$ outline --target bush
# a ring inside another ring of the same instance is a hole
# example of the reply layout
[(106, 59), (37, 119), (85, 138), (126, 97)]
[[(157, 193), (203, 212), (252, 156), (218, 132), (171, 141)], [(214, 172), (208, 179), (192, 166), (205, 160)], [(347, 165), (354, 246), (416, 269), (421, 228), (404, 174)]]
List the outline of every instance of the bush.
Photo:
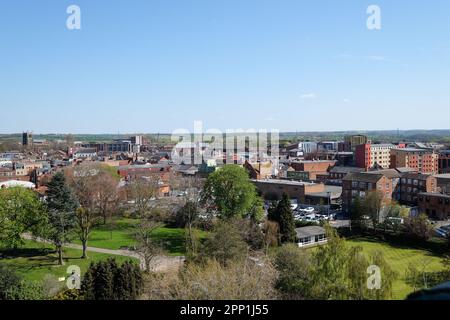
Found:
[(39, 300), (43, 299), (43, 291), (41, 286), (37, 283), (24, 280), (8, 267), (0, 265), (0, 300)]

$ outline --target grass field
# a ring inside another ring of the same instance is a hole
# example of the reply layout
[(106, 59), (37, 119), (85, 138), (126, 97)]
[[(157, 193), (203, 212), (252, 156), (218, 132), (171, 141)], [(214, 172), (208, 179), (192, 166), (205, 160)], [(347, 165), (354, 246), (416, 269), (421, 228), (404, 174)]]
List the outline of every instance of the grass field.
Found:
[(41, 281), (46, 275), (50, 275), (56, 278), (66, 276), (67, 267), (71, 265), (76, 265), (80, 267), (83, 274), (86, 270), (91, 262), (96, 261), (105, 260), (110, 257), (114, 257), (119, 262), (123, 262), (128, 260), (132, 260), (138, 263), (138, 260), (133, 258), (90, 252), (88, 252), (89, 259), (80, 259), (81, 254), (81, 250), (71, 249), (64, 249), (64, 259), (66, 264), (62, 266), (57, 265), (57, 256), (52, 245), (34, 242), (35, 241), (25, 241), (25, 245), (17, 249), (0, 250), (0, 264), (4, 264), (8, 265), (15, 271), (26, 279), (33, 281)]
[(421, 269), (424, 265), (427, 272), (439, 271), (443, 269), (442, 256), (436, 255), (429, 251), (422, 249), (413, 249), (394, 245), (369, 239), (370, 238), (363, 238), (359, 239), (350, 239), (346, 242), (351, 246), (362, 246), (365, 253), (369, 253), (375, 250), (379, 250), (383, 251), (385, 259), (389, 264), (398, 274), (398, 278), (394, 284), (394, 299), (404, 299), (409, 294), (413, 292), (413, 288), (405, 282), (405, 278), (406, 272), (410, 263), (415, 264), (417, 268)]
[[(128, 247), (133, 247), (136, 243), (134, 236), (135, 226), (139, 223), (138, 219), (123, 218), (116, 220), (111, 224), (97, 226), (91, 233), (88, 245), (92, 247), (111, 249), (115, 250)], [(182, 228), (174, 228), (160, 227), (154, 231), (154, 237), (160, 240), (169, 255), (178, 256), (184, 255), (185, 251), (185, 230)], [(201, 239), (205, 238), (207, 233), (202, 231), (199, 231)], [(74, 243), (81, 244), (80, 240), (74, 240)]]

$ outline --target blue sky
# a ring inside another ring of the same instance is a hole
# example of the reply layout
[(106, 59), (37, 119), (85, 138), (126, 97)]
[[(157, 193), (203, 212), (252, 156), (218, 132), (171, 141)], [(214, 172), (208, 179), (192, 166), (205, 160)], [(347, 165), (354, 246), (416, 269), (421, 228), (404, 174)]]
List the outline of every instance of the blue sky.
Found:
[[(204, 128), (262, 128), (286, 131), (313, 131), (392, 129), (450, 129), (450, 2), (446, 0), (415, 1), (301, 0), (68, 0), (1, 0), (0, 7), (0, 134), (28, 130), (38, 133), (67, 133), (170, 132), (178, 127), (192, 130), (193, 120), (202, 120)], [(366, 9), (371, 3), (380, 6), (382, 15), (382, 30), (372, 32), (366, 28)], [(71, 3), (81, 7), (81, 30), (66, 29), (67, 8)]]

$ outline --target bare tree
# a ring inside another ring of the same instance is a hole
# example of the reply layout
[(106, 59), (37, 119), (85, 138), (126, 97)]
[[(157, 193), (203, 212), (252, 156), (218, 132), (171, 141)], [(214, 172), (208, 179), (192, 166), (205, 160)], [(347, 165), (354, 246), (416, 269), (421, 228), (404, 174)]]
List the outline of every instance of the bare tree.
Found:
[(148, 219), (144, 219), (141, 223), (137, 225), (135, 234), (135, 238), (137, 242), (136, 250), (140, 257), (142, 258), (146, 272), (151, 272), (153, 264), (157, 258), (159, 256), (164, 252), (161, 245), (153, 236), (154, 231), (162, 225), (154, 221)]
[(159, 188), (158, 184), (158, 180), (150, 178), (149, 179), (143, 178), (133, 179), (127, 186), (127, 197), (128, 201), (132, 203), (134, 208), (134, 213), (139, 217), (145, 217), (152, 209), (155, 205), (154, 201), (158, 195)]

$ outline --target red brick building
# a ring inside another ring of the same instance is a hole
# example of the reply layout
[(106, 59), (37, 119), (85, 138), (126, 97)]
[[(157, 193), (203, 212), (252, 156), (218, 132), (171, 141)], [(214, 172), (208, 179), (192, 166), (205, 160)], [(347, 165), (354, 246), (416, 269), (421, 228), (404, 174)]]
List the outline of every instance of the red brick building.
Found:
[(334, 167), (336, 164), (336, 160), (305, 160), (303, 161), (291, 162), (290, 166), (296, 171), (305, 172), (309, 172), (309, 180), (316, 180), (318, 174), (320, 175), (327, 174), (330, 168)]
[(342, 193), (343, 207), (344, 211), (349, 212), (355, 197), (364, 198), (371, 192), (379, 192), (382, 194), (385, 201), (391, 201), (394, 188), (394, 183), (393, 178), (383, 173), (362, 172), (364, 173), (348, 173), (342, 180)]
[(417, 172), (425, 174), (434, 174), (438, 173), (439, 169), (439, 156), (436, 152), (424, 149), (408, 148), (392, 149), (391, 152), (390, 168), (414, 168)]
[(444, 220), (450, 218), (450, 196), (438, 193), (420, 193), (418, 196), (418, 200), (420, 211), (428, 215), (429, 217), (440, 220)]
[(450, 150), (444, 150), (446, 151), (441, 151), (439, 154), (439, 173), (441, 174), (450, 173)]
[(414, 173), (405, 173), (401, 175), (400, 183), (397, 188), (396, 198), (401, 203), (414, 206), (418, 204), (418, 193), (432, 193), (437, 192), (437, 180), (434, 176), (426, 174)]

